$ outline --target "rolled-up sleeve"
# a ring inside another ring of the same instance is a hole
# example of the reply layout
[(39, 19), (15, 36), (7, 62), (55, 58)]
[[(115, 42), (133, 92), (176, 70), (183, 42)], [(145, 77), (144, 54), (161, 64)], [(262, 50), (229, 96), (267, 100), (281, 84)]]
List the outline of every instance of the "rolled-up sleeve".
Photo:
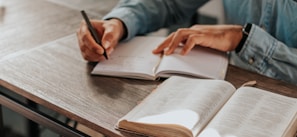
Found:
[(181, 23), (185, 21), (191, 17), (196, 11), (198, 7), (202, 5), (209, 0), (150, 0), (121, 0), (118, 4), (111, 12), (106, 15), (103, 19), (117, 18), (123, 21), (127, 29), (127, 35), (126, 39), (130, 39), (138, 34), (144, 34), (160, 29), (160, 28), (169, 26), (169, 25)]
[(238, 54), (239, 58), (245, 63), (248, 64), (251, 69), (256, 71), (259, 73), (272, 77), (293, 83), (296, 83), (297, 73), (297, 48), (291, 48), (279, 41), (257, 25), (253, 25), (249, 35), (242, 49)]

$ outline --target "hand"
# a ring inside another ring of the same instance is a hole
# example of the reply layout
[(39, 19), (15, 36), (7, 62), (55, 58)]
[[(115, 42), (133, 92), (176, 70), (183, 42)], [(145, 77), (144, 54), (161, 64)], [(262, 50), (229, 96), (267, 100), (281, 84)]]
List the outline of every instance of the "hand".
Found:
[(239, 43), (242, 37), (242, 26), (238, 25), (195, 25), (190, 28), (187, 28), (179, 29), (168, 36), (163, 43), (161, 43), (154, 51), (153, 49), (153, 53), (158, 54), (164, 51), (164, 54), (167, 55), (172, 54), (176, 48), (180, 45), (184, 45), (180, 54), (184, 55), (188, 53), (193, 47), (197, 45), (200, 46), (207, 47), (222, 51), (226, 51), (224, 52), (235, 50), (235, 49)]
[[(90, 21), (93, 26), (96, 30), (102, 42), (102, 44), (106, 50), (108, 56), (110, 55), (119, 41), (123, 36), (125, 32), (125, 29), (123, 24), (120, 20), (116, 19), (111, 19), (109, 20), (104, 21), (98, 20), (92, 20)], [(77, 31), (77, 36), (79, 45), (83, 58), (88, 61), (95, 62), (105, 59), (104, 55), (103, 57), (104, 50), (101, 46), (97, 44), (95, 40), (93, 38), (85, 22), (86, 21), (82, 21), (80, 25), (80, 27)]]

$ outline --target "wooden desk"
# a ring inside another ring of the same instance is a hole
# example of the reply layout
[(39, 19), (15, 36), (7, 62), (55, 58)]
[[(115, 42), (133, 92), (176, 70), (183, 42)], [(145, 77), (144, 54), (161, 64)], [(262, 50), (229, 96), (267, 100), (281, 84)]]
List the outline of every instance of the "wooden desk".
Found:
[(74, 33), (76, 28), (78, 27), (81, 20), (80, 13), (74, 10), (65, 8), (64, 7), (40, 0), (26, 0), (24, 1), (11, 0), (7, 1), (2, 1), (5, 9), (2, 22), (0, 24), (0, 46), (1, 50), (0, 55), (0, 60), (16, 54), (25, 52), (44, 43), (51, 41), (70, 34)]
[[(97, 18), (99, 19), (111, 9), (115, 5), (118, 0), (75, 0), (77, 1), (70, 0), (66, 0), (62, 1), (58, 0), (48, 0), (52, 2), (50, 2), (43, 0), (26, 0), (22, 1), (16, 0), (8, 0), (4, 1), (2, 0), (1, 5), (4, 9), (0, 15), (0, 50), (1, 48), (0, 56), (0, 60), (3, 59), (8, 58), (17, 54), (26, 52), (31, 49), (43, 44), (68, 35), (75, 33), (80, 24), (82, 17), (78, 9), (85, 9), (89, 14), (90, 18)], [(102, 10), (97, 10), (99, 5), (104, 5), (103, 8), (98, 8)]]
[[(31, 100), (38, 104), (46, 107), (70, 118), (108, 136), (122, 136), (119, 132), (114, 129), (114, 125), (118, 119), (124, 115), (129, 111), (140, 101), (150, 93), (162, 81), (149, 81), (129, 79), (95, 76), (91, 76), (90, 73), (95, 64), (90, 64), (83, 60), (80, 54), (74, 32), (77, 29), (82, 18), (79, 12), (79, 4), (69, 5), (70, 0), (66, 0), (62, 2), (55, 0), (44, 1), (40, 0), (32, 0), (22, 1), (10, 0), (5, 2), (6, 6), (5, 16), (0, 26), (0, 86)], [(296, 86), (288, 84), (261, 76), (238, 68), (233, 66), (229, 66), (226, 79), (238, 87), (246, 81), (253, 80), (257, 80), (259, 88), (271, 90), (286, 95), (297, 97)], [(102, 11), (89, 5), (83, 7), (88, 9), (93, 15), (100, 16), (104, 14), (96, 13), (97, 12), (106, 12), (111, 8), (107, 8)], [(77, 0), (76, 2), (80, 3), (83, 1)]]
[[(120, 136), (121, 134), (113, 128), (118, 119), (131, 110), (134, 106), (151, 92), (161, 81), (151, 81), (128, 79), (97, 76), (91, 76), (90, 73), (95, 64), (89, 64), (83, 60), (80, 54), (75, 35), (73, 34), (42, 46), (21, 55), (0, 62), (0, 85), (27, 98), (37, 103), (55, 111), (81, 123), (97, 131), (110, 136)], [(296, 86), (288, 84), (258, 75), (238, 68), (233, 66), (228, 66), (227, 80), (238, 87), (246, 81), (253, 80), (258, 80), (258, 87), (270, 90), (291, 96), (297, 97)]]

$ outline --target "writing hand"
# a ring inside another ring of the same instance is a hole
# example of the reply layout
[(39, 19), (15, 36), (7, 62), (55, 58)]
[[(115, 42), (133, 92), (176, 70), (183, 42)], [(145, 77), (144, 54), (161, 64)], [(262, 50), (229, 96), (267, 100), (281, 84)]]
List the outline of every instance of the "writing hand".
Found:
[[(119, 41), (123, 36), (125, 32), (124, 31), (124, 27), (121, 21), (117, 19), (111, 19), (106, 21), (100, 20), (92, 20), (90, 21), (92, 25), (96, 30), (102, 42), (102, 44), (106, 50), (108, 56), (110, 55)], [(95, 40), (93, 38), (85, 22), (86, 21), (82, 21), (78, 30), (77, 31), (77, 36), (79, 45), (81, 52), (82, 55), (85, 60), (93, 62), (97, 62), (106, 58), (103, 56), (104, 50), (101, 46), (97, 44)]]
[(212, 48), (218, 50), (228, 52), (226, 51), (231, 51), (235, 49), (239, 43), (242, 37), (242, 26), (238, 25), (195, 25), (190, 28), (185, 28), (179, 29), (175, 32), (171, 33), (154, 51), (153, 49), (153, 53), (158, 54), (163, 52), (164, 50), (165, 55), (167, 55), (172, 54), (177, 47), (182, 44), (183, 48), (180, 54), (184, 55), (188, 53), (195, 45)]

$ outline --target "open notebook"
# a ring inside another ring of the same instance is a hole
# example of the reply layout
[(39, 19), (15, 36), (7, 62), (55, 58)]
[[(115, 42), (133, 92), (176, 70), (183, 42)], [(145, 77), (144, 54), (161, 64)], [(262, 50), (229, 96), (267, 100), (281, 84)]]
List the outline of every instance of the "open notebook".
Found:
[(179, 54), (181, 47), (173, 54), (168, 56), (156, 55), (152, 53), (152, 50), (156, 48), (165, 38), (163, 37), (158, 37), (140, 36), (132, 39), (132, 40), (120, 43), (115, 50), (111, 55), (108, 60), (100, 61), (95, 67), (92, 72), (92, 74), (97, 75), (101, 75), (110, 76), (131, 78), (153, 80), (157, 79), (159, 77), (168, 77), (174, 75), (185, 75), (193, 77), (205, 78), (218, 79), (224, 79), (226, 72), (228, 64), (228, 58), (226, 53), (215, 50), (209, 48), (205, 48), (197, 46), (191, 50), (189, 54), (183, 56)]

